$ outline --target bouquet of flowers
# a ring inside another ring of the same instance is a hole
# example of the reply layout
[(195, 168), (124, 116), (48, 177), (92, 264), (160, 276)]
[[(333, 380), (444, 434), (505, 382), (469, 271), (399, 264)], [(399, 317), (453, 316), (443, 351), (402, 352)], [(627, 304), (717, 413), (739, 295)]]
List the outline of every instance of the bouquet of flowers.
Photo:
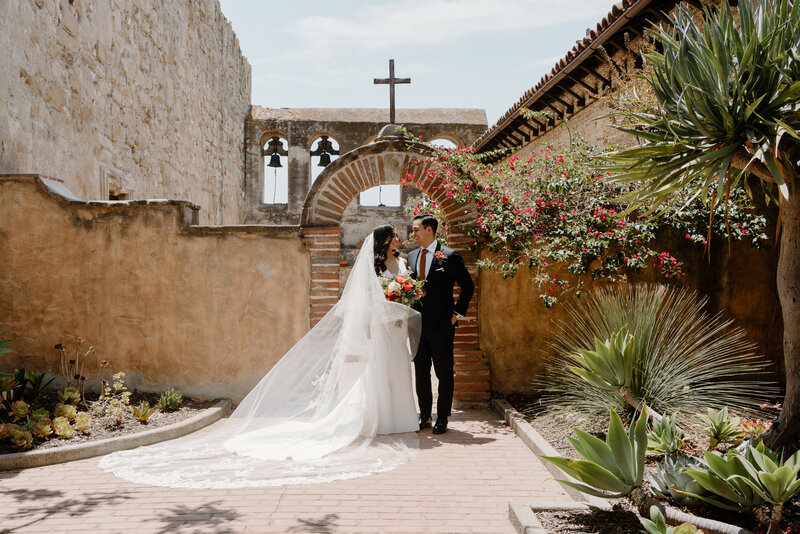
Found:
[(402, 275), (398, 275), (393, 277), (382, 277), (381, 282), (386, 300), (399, 303), (408, 306), (412, 306), (420, 299), (424, 296), (424, 281), (419, 281)]

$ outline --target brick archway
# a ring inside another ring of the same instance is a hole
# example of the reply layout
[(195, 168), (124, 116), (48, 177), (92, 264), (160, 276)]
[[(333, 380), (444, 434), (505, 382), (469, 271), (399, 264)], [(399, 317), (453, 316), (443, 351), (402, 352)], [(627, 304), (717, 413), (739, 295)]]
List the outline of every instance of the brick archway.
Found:
[[(338, 299), (340, 266), (340, 223), (347, 207), (360, 193), (378, 185), (399, 184), (401, 178), (411, 172), (422, 177), (427, 167), (421, 154), (427, 149), (423, 145), (396, 138), (380, 138), (376, 141), (349, 152), (336, 160), (318, 177), (306, 198), (301, 215), (301, 233), (311, 260), (311, 279), (309, 312), (310, 326), (314, 325), (328, 312)], [(475, 221), (474, 207), (457, 204), (436, 188), (439, 182), (427, 177), (422, 183), (422, 190), (430, 195), (443, 210), (448, 228), (448, 242), (461, 253), (476, 285), (476, 289), (466, 319), (456, 332), (455, 345), (456, 376), (454, 402), (459, 406), (487, 403), (490, 397), (490, 377), (488, 361), (479, 346), (477, 253), (466, 251), (464, 245), (468, 240), (461, 230)]]

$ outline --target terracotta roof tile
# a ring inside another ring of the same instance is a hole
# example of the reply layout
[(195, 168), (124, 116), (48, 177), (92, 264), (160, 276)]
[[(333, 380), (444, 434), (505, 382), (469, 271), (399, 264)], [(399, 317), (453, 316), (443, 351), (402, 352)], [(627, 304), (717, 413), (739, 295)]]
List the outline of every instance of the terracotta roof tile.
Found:
[(482, 146), (502, 130), (503, 123), (518, 112), (523, 105), (559, 73), (563, 70), (585, 50), (607, 29), (629, 10), (633, 6), (639, 4), (647, 5), (652, 0), (623, 0), (622, 2), (613, 5), (608, 15), (599, 22), (596, 29), (589, 30), (588, 34), (559, 60), (550, 72), (544, 75), (538, 83), (526, 91), (518, 101), (489, 129), (481, 136), (473, 142), (472, 147)]

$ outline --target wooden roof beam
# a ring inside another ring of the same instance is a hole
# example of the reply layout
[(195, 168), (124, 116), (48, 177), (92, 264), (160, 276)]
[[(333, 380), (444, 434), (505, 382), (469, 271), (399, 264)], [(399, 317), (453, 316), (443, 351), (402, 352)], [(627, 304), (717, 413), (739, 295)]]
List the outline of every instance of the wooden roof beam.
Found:
[(568, 75), (564, 77), (574, 83), (574, 84), (582, 86), (592, 94), (596, 94), (598, 91), (598, 89), (591, 86), (586, 83), (580, 78)]

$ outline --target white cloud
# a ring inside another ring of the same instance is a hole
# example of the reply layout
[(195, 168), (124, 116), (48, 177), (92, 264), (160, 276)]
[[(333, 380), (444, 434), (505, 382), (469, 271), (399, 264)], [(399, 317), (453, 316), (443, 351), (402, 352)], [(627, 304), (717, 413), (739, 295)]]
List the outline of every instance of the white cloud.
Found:
[(436, 45), (480, 34), (529, 30), (556, 24), (565, 24), (585, 17), (587, 9), (597, 12), (598, 0), (404, 0), (386, 5), (365, 7), (348, 17), (310, 16), (297, 19), (287, 27), (285, 32), (319, 54), (331, 49), (368, 47), (374, 49), (393, 48), (410, 44), (419, 45)]

